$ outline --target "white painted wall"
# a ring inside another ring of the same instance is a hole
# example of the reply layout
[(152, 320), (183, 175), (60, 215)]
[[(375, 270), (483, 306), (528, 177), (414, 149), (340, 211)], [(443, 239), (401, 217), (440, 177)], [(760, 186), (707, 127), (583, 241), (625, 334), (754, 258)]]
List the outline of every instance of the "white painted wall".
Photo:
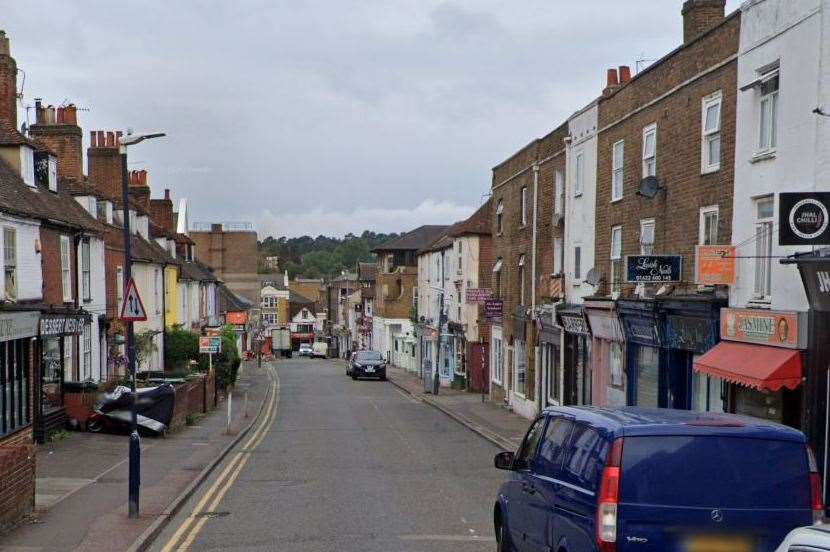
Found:
[[(2, 242), (3, 238), (2, 227), (10, 227), (16, 230), (17, 278), (17, 301), (42, 299), (42, 274), (41, 255), (37, 253), (35, 245), (40, 240), (40, 229), (39, 222), (15, 217), (0, 212), (0, 253), (2, 252)], [(0, 282), (4, 287), (2, 288), (5, 296), (5, 284), (4, 279), (5, 269), (3, 255), (0, 254)]]
[[(756, 212), (754, 199), (760, 196), (788, 191), (830, 191), (830, 120), (811, 113), (818, 105), (830, 110), (830, 48), (827, 43), (830, 39), (830, 0), (751, 0), (743, 4), (738, 71), (738, 88), (753, 82), (760, 76), (759, 69), (780, 60), (780, 81), (777, 128), (778, 145), (774, 156), (761, 160), (756, 157), (759, 127), (759, 93), (755, 88), (738, 92), (737, 104), (734, 211), (732, 243), (738, 246), (737, 256), (755, 256), (755, 230)], [(730, 290), (730, 305), (735, 306), (760, 305), (775, 309), (806, 310), (809, 304), (795, 265), (782, 265), (772, 258), (772, 294), (769, 303), (759, 303), (754, 298), (755, 259), (739, 258), (737, 262), (737, 283)], [(790, 255), (810, 248), (777, 245), (777, 224), (773, 233), (773, 257)], [(824, 48), (824, 67), (820, 65), (819, 48)], [(777, 217), (779, 199), (775, 196), (775, 212)], [(823, 4), (824, 14), (818, 10)]]
[[(474, 289), (479, 287), (479, 236), (472, 235), (458, 237), (454, 239), (452, 248), (447, 251), (450, 273), (452, 283), (447, 287), (451, 293), (447, 296), (449, 300), (449, 321), (465, 325), (465, 337), (467, 341), (478, 341), (479, 337), (478, 324), (478, 304), (467, 304), (465, 300), (467, 289)], [(459, 244), (461, 244), (461, 262), (459, 271)], [(459, 289), (455, 284), (455, 280), (460, 280), (460, 297), (458, 293)], [(459, 317), (459, 305), (462, 309)]]
[[(91, 331), (91, 371), (89, 375), (93, 381), (100, 381), (102, 376), (101, 369), (101, 355), (106, 356), (106, 348), (102, 351), (98, 344), (101, 338), (98, 320), (106, 315), (105, 251), (105, 243), (100, 237), (90, 236), (90, 301), (85, 301), (82, 294), (81, 245), (78, 245), (77, 281), (79, 285), (81, 307), (92, 314)], [(83, 341), (79, 352), (83, 355)], [(81, 364), (81, 373), (83, 370), (83, 364)]]
[(132, 266), (133, 277), (135, 281), (148, 317), (147, 322), (135, 322), (135, 330), (136, 334), (150, 330), (156, 332), (154, 339), (157, 350), (151, 359), (142, 366), (141, 370), (162, 370), (164, 354), (163, 347), (164, 313), (159, 305), (158, 313), (154, 302), (154, 275), (156, 270), (162, 270), (161, 265), (141, 262), (134, 262)]
[[(582, 303), (584, 297), (593, 295), (596, 289), (584, 281), (586, 273), (596, 265), (595, 250), (597, 155), (597, 142), (598, 108), (596, 104), (592, 104), (571, 117), (568, 122), (570, 135), (572, 139), (566, 150), (564, 262), (566, 301), (570, 303)], [(575, 195), (576, 177), (576, 158), (579, 153), (583, 155), (584, 165), (583, 190), (581, 195)], [(579, 246), (581, 250), (581, 279), (575, 279), (575, 259), (574, 246)]]

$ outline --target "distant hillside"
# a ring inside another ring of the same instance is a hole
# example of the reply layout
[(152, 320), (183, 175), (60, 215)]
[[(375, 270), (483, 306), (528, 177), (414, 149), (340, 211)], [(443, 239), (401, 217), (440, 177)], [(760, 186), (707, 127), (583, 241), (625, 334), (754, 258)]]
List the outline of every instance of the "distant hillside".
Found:
[(374, 256), (370, 251), (378, 245), (400, 235), (394, 233), (388, 234), (365, 231), (359, 237), (349, 233), (341, 239), (319, 235), (315, 238), (305, 236), (293, 238), (279, 237), (280, 238), (268, 237), (258, 243), (259, 259), (259, 271), (263, 273), (272, 271), (265, 263), (264, 258), (271, 256), (279, 257), (279, 270), (283, 271), (287, 269), (291, 277), (320, 278), (338, 274), (343, 270), (354, 270), (358, 261), (366, 262), (374, 261)]

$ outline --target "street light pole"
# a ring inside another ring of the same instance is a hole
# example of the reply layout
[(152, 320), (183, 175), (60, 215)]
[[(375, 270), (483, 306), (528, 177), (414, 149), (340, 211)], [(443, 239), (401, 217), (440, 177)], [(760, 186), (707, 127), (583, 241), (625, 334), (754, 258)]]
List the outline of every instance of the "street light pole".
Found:
[[(140, 440), (137, 423), (137, 399), (134, 326), (131, 320), (127, 325), (127, 338), (126, 342), (128, 365), (132, 395), (131, 414), (131, 431), (129, 439), (129, 483), (128, 498), (130, 518), (137, 518), (139, 514), (140, 464)], [(127, 146), (137, 143), (146, 139), (164, 136), (163, 133), (140, 135), (129, 134), (119, 138), (119, 150), (122, 167), (122, 210), (124, 245), (124, 283), (130, 282), (132, 276), (131, 269), (132, 261), (130, 219), (129, 212), (129, 179), (127, 163)]]

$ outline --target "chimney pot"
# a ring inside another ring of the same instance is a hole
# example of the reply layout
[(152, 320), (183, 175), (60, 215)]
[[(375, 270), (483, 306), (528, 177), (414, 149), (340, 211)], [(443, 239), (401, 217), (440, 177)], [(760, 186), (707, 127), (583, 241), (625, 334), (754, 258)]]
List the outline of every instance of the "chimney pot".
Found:
[(106, 134), (106, 143), (107, 147), (116, 147), (115, 139), (115, 135), (113, 131), (108, 131)]
[(52, 105), (48, 105), (45, 111), (46, 117), (46, 124), (51, 125), (55, 124), (56, 117), (55, 113), (55, 109)]
[(607, 70), (607, 86), (608, 88), (619, 85), (618, 74), (617, 69), (611, 68)]
[(106, 135), (104, 131), (100, 130), (96, 132), (98, 137), (97, 142), (97, 147), (101, 148), (106, 147)]
[(629, 66), (619, 66), (619, 78), (620, 84), (624, 85), (628, 83), (631, 79), (631, 71)]
[(9, 38), (6, 36), (5, 31), (0, 31), (0, 55), (4, 55), (8, 56), (12, 55), (10, 53)]
[(68, 125), (77, 126), (77, 109), (74, 104), (70, 104), (64, 108), (64, 124)]
[(165, 189), (164, 192), (164, 198), (165, 200), (169, 200), (171, 199), (170, 195), (170, 191), (169, 189)]
[(97, 135), (96, 131), (92, 130), (90, 132), (90, 147), (95, 148), (93, 147), (97, 147)]
[(63, 124), (64, 122), (64, 108), (62, 107), (58, 107), (56, 111), (56, 124)]

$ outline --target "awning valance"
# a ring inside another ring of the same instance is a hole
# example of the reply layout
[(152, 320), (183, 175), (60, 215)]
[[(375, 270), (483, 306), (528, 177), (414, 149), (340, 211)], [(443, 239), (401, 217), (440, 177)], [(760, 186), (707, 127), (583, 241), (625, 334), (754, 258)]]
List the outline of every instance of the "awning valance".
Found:
[(724, 341), (696, 360), (693, 367), (696, 372), (705, 373), (735, 383), (761, 390), (777, 391), (784, 387), (795, 389), (800, 385), (802, 378), (801, 352), (797, 350)]

